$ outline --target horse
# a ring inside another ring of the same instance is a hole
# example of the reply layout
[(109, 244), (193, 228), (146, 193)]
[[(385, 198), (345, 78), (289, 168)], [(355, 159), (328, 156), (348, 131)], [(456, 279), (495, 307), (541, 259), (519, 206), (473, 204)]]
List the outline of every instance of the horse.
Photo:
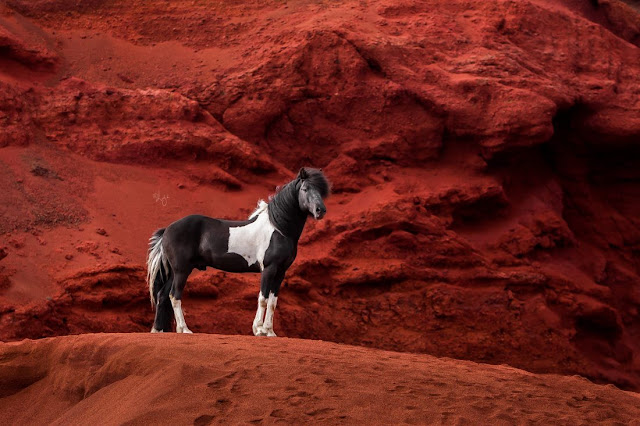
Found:
[(278, 188), (267, 202), (259, 200), (256, 210), (245, 221), (236, 221), (213, 218), (201, 215), (189, 215), (155, 231), (150, 239), (147, 261), (147, 284), (149, 288), (151, 303), (155, 308), (155, 318), (151, 332), (171, 332), (172, 313), (176, 319), (176, 333), (192, 333), (187, 326), (183, 315), (181, 299), (187, 279), (194, 268), (201, 270), (211, 267), (224, 271), (242, 273), (262, 273), (257, 310), (252, 329), (254, 335), (274, 337), (273, 318), (281, 283), (287, 270), (296, 259), (298, 242), (309, 215), (320, 221), (327, 212), (324, 200), (330, 194), (330, 184), (320, 169), (302, 167), (295, 179)]

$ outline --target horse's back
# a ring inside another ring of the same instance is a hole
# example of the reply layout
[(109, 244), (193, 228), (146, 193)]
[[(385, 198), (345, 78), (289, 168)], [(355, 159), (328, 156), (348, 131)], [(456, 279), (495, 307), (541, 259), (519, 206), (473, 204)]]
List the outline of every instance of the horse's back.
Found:
[(215, 227), (221, 225), (221, 220), (201, 215), (194, 214), (186, 216), (172, 223), (166, 228), (165, 235), (168, 236), (178, 232), (182, 234), (186, 233), (192, 236), (202, 232), (207, 227)]
[(228, 234), (228, 230), (221, 220), (201, 215), (189, 215), (174, 222), (167, 227), (163, 236), (163, 245), (166, 251), (171, 253), (170, 256), (175, 258), (177, 256), (189, 261), (197, 261), (201, 256), (201, 247), (211, 244), (214, 239), (220, 242), (220, 246), (226, 244), (226, 237)]
[(171, 224), (166, 228), (162, 243), (169, 260), (173, 267), (189, 271), (193, 268), (204, 269), (208, 266), (231, 272), (259, 272), (260, 270), (256, 263), (254, 268), (246, 262), (242, 256), (234, 253), (229, 253), (229, 246), (230, 228), (236, 228), (245, 226), (255, 222), (256, 218), (245, 221), (233, 221), (213, 218), (201, 215), (191, 215), (182, 218)]

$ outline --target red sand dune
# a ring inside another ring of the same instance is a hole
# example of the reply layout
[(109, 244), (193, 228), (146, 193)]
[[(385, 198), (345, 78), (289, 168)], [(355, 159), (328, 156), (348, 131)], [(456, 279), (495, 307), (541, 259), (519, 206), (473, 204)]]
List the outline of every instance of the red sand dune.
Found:
[(419, 354), (406, 354), (318, 341), (210, 335), (91, 334), (0, 344), (0, 390), (0, 423), (8, 424), (184, 424), (285, 422), (291, 424), (305, 421), (354, 424), (441, 423), (530, 424), (640, 424), (640, 396), (609, 385), (596, 385), (582, 378), (533, 374), (506, 366), (492, 366)]
[[(444, 1), (440, 0), (173, 2), (9, 0), (0, 5), (0, 338), (5, 341), (94, 332), (142, 332), (150, 329), (153, 316), (143, 278), (147, 239), (154, 230), (190, 213), (241, 219), (303, 165), (322, 167), (335, 186), (325, 221), (308, 224), (279, 301), (274, 327), (280, 336), (314, 339), (508, 365), (539, 373), (576, 374), (631, 390), (640, 390), (640, 18), (636, 6), (613, 0)], [(257, 276), (210, 272), (194, 274), (187, 285), (184, 306), (187, 323), (196, 333), (249, 334), (258, 291)]]

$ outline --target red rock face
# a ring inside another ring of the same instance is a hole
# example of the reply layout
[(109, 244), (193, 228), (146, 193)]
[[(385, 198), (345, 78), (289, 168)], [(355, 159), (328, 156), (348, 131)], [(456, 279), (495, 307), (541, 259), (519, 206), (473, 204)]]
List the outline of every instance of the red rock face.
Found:
[[(146, 243), (152, 232), (189, 213), (241, 219), (304, 164), (322, 168), (334, 184), (326, 220), (309, 223), (280, 299), (275, 326), (279, 334), (514, 365), (531, 371), (575, 374), (639, 390), (640, 226), (640, 59), (637, 9), (621, 2), (527, 1), (393, 1), (285, 4), (281, 2), (199, 3), (64, 2), (11, 0), (0, 11), (0, 163), (0, 210), (0, 338), (7, 340), (94, 331), (145, 331), (153, 317), (144, 283)], [(257, 276), (210, 272), (191, 275), (184, 300), (186, 320), (194, 332), (249, 334), (258, 291)]]

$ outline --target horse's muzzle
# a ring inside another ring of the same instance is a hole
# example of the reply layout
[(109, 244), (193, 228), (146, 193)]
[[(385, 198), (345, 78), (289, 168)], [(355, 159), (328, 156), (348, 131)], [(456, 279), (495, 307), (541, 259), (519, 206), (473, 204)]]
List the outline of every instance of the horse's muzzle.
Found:
[(318, 220), (322, 219), (325, 215), (326, 213), (326, 209), (327, 208), (318, 206), (319, 207), (316, 207), (314, 212), (313, 214), (315, 219)]

